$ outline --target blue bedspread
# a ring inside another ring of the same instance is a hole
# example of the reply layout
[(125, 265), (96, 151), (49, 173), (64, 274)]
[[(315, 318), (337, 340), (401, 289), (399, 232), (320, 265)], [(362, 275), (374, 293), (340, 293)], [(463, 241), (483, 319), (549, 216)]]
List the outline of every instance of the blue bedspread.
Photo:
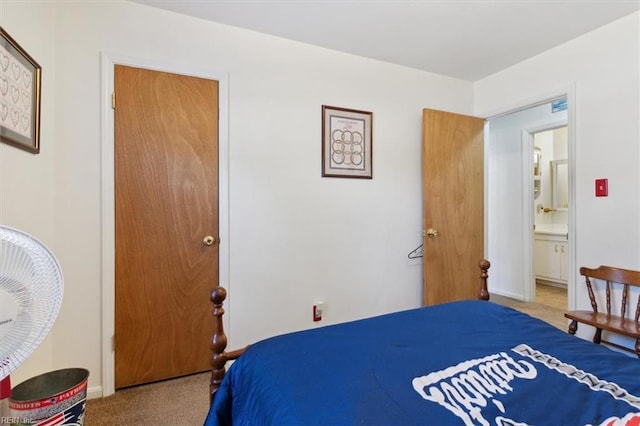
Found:
[(412, 310), (275, 337), (252, 345), (230, 368), (216, 397), (204, 425), (286, 426), (339, 425), (574, 425), (639, 424), (640, 398), (640, 361), (570, 335), (541, 321), (508, 308), (482, 301), (463, 301)]

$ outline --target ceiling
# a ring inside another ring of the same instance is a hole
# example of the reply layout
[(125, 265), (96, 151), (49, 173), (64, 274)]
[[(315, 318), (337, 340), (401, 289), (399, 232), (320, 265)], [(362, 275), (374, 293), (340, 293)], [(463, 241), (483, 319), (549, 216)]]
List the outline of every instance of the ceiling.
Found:
[(378, 60), (393, 63), (465, 80), (476, 81), (581, 35), (640, 9), (640, 0), (357, 0), (131, 0), (136, 2), (204, 19)]

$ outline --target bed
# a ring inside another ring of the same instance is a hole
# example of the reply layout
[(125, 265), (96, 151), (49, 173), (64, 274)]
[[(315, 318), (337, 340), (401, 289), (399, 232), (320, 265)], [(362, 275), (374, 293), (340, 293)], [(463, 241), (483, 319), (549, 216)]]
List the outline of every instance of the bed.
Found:
[[(526, 314), (484, 300), (466, 300), (415, 309), (268, 338), (239, 351), (225, 352), (226, 336), (216, 333), (212, 341), (212, 403), (204, 425), (305, 425), (640, 425), (640, 361), (568, 334)], [(221, 323), (223, 294), (215, 293), (216, 331), (222, 332)], [(486, 283), (488, 262), (482, 261), (481, 297), (487, 300)], [(237, 358), (225, 375), (224, 362)]]

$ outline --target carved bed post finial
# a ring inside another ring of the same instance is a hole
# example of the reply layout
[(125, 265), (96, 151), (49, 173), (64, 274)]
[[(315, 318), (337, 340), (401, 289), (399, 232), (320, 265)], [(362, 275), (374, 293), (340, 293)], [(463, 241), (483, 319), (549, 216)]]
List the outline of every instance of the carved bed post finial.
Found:
[(490, 263), (487, 259), (483, 259), (479, 262), (479, 266), (481, 270), (481, 276), (480, 274), (481, 282), (481, 288), (478, 297), (481, 300), (489, 300), (490, 298), (487, 282), (488, 276), (488, 270), (490, 267)]
[(218, 286), (212, 291), (210, 299), (213, 304), (213, 310), (212, 310), (214, 329), (210, 347), (212, 352), (210, 363), (212, 368), (211, 372), (210, 387), (210, 402), (212, 402), (214, 396), (220, 385), (225, 374), (225, 370), (226, 358), (225, 351), (227, 344), (227, 338), (224, 332), (222, 317), (224, 313), (223, 304), (227, 294), (226, 290), (222, 287)]

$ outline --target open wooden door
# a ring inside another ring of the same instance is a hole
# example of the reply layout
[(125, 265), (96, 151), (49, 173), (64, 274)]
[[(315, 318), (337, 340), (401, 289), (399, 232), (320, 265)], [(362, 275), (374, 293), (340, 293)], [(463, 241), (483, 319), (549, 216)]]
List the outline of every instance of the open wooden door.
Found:
[(478, 263), (484, 256), (484, 119), (441, 111), (423, 109), (423, 213), (424, 217), (423, 260), (423, 303), (429, 305), (457, 300), (477, 298), (480, 287)]

